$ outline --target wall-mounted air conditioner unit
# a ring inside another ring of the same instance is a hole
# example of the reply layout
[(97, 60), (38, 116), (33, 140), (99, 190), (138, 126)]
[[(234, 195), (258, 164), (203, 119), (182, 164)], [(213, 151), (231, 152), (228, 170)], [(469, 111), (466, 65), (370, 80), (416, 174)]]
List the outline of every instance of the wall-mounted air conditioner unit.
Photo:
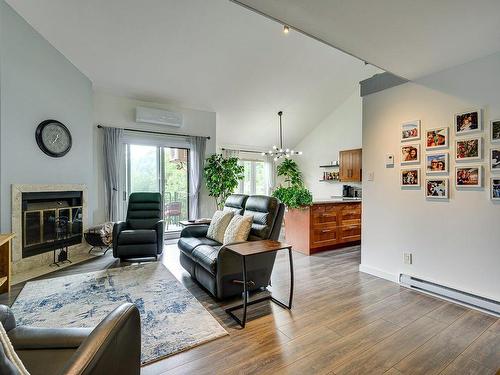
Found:
[(142, 107), (136, 107), (136, 122), (153, 124), (164, 125), (175, 127), (181, 127), (183, 119), (181, 113), (172, 112), (164, 110)]

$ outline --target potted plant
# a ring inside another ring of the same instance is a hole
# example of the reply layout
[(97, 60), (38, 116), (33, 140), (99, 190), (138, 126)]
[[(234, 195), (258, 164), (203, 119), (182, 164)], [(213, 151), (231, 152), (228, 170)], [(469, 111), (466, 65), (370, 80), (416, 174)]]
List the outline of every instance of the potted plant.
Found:
[(216, 203), (217, 209), (221, 210), (228, 196), (233, 193), (238, 186), (240, 180), (242, 180), (244, 176), (244, 167), (238, 164), (238, 158), (234, 157), (224, 158), (222, 154), (214, 154), (206, 159), (204, 169), (204, 175), (207, 188), (210, 196), (214, 197)]
[(286, 208), (284, 220), (285, 228), (285, 238), (288, 243), (299, 249), (308, 247), (307, 239), (308, 237), (303, 234), (310, 230), (304, 227), (304, 223), (307, 222), (309, 214), (309, 206), (311, 206), (313, 201), (311, 192), (304, 186), (302, 175), (296, 162), (290, 159), (285, 159), (277, 168), (277, 175), (283, 177), (286, 186), (280, 185), (272, 194), (285, 204)]
[(312, 194), (304, 185), (302, 174), (296, 162), (290, 159), (285, 159), (277, 168), (277, 175), (284, 178), (284, 182), (287, 186), (280, 185), (273, 193), (273, 196), (279, 199), (283, 203), (284, 203), (288, 210), (299, 209), (312, 205)]

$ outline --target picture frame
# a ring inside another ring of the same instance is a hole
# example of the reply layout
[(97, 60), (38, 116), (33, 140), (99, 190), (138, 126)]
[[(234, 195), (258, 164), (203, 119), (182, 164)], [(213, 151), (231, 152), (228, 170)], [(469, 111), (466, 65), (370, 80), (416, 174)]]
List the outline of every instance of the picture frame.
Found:
[(457, 189), (464, 188), (475, 188), (482, 187), (482, 173), (483, 173), (481, 165), (470, 165), (468, 166), (456, 166), (455, 171), (455, 185)]
[(449, 172), (449, 152), (435, 152), (433, 153), (427, 153), (425, 157), (425, 166), (427, 174), (443, 174)]
[(434, 178), (426, 178), (425, 190), (426, 198), (431, 199), (445, 200), (449, 199), (449, 179), (446, 177), (438, 177)]
[(426, 136), (425, 140), (426, 144), (426, 150), (434, 150), (448, 148), (449, 146), (449, 127), (441, 127), (439, 128), (435, 128), (426, 130)]
[(421, 186), (421, 182), (420, 178), (421, 178), (420, 168), (405, 168), (400, 170), (400, 184), (402, 188), (415, 187), (419, 187)]
[(490, 121), (490, 127), (491, 137), (490, 139), (492, 143), (500, 143), (500, 119), (498, 119)]
[(409, 141), (420, 140), (421, 134), (421, 124), (420, 120), (415, 120), (411, 121), (405, 122), (401, 124), (401, 141), (404, 142)]
[(500, 172), (500, 147), (490, 148), (490, 170), (493, 172)]
[(455, 140), (455, 160), (460, 162), (465, 161), (478, 161), (482, 160), (482, 144), (483, 142), (482, 137), (470, 137), (468, 138), (459, 138)]
[(403, 144), (401, 147), (401, 163), (402, 165), (407, 164), (415, 164), (420, 163), (420, 144), (416, 143), (411, 143), (413, 144)]
[(491, 177), (490, 184), (490, 194), (491, 200), (496, 201), (500, 201), (500, 177)]
[(459, 113), (454, 115), (454, 122), (455, 134), (458, 136), (467, 134), (482, 131), (482, 109), (473, 110)]

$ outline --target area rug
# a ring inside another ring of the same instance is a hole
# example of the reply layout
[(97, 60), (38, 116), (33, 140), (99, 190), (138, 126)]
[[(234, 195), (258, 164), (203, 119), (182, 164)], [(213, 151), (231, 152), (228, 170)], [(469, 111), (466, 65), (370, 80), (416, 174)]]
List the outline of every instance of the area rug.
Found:
[(19, 325), (28, 325), (42, 327), (94, 327), (101, 321), (115, 308), (124, 302), (132, 302), (139, 308), (141, 319), (142, 352), (141, 359), (142, 364), (146, 364), (228, 334), (226, 331), (196, 299), (160, 262), (130, 266), (30, 282), (26, 284), (12, 307)]

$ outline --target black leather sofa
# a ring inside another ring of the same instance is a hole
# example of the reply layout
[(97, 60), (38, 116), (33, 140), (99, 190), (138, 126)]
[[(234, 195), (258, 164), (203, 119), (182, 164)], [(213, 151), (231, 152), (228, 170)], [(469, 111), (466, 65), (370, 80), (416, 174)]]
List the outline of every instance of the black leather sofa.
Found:
[(141, 192), (139, 193), (132, 193), (129, 198), (126, 221), (116, 222), (113, 228), (113, 257), (122, 259), (141, 258), (157, 257), (163, 251), (163, 236), (164, 230), (161, 218), (162, 198), (160, 193), (155, 193)]
[[(30, 374), (35, 375), (69, 374), (74, 375), (94, 375), (109, 374), (136, 375), (140, 374), (141, 338), (141, 332), (139, 312), (136, 306), (130, 303), (126, 303), (113, 310), (95, 329), (87, 328), (45, 328), (22, 326), (16, 326), (16, 320), (10, 308), (4, 305), (0, 305), (0, 322), (3, 326), (17, 354)], [(18, 374), (0, 344), (0, 375), (11, 375)]]
[[(206, 237), (208, 225), (194, 225), (183, 228), (178, 244), (180, 251), (180, 263), (191, 275), (195, 279), (215, 297), (222, 299), (241, 294), (243, 290), (242, 285), (234, 282), (234, 280), (242, 280), (242, 269), (240, 257), (226, 250), (220, 243)], [(273, 197), (254, 195), (256, 196), (236, 195), (232, 195), (226, 200), (224, 210), (232, 210), (236, 214), (253, 215), (253, 221), (251, 231), (248, 240), (252, 241), (269, 239), (278, 240), (284, 213), (284, 205)], [(277, 253), (269, 253), (253, 256), (247, 260), (247, 272), (249, 277), (255, 284), (250, 291), (268, 287), (275, 259)]]

